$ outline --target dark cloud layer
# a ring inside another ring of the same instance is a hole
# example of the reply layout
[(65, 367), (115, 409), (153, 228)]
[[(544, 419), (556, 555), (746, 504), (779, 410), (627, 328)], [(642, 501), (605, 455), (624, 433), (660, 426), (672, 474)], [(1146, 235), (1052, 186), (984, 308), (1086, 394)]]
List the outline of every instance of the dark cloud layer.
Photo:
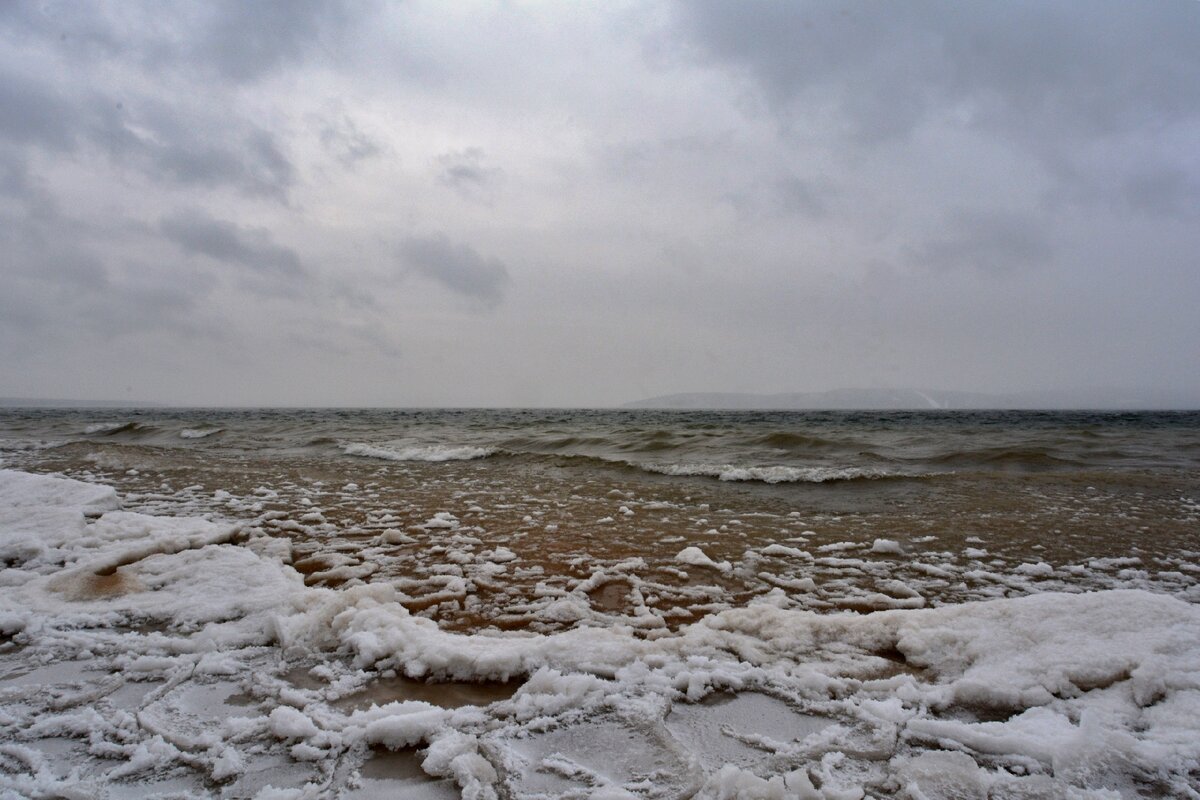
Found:
[(680, 19), (704, 57), (714, 57), (748, 70), (780, 113), (801, 115), (815, 104), (831, 103), (863, 141), (876, 141), (910, 134), (915, 126), (949, 108), (959, 107), (967, 124), (1039, 134), (1070, 132), (1099, 137), (1192, 118), (1200, 104), (1200, 52), (1194, 40), (1200, 25), (1200, 5), (1182, 0), (1150, 4), (1115, 2), (1029, 2), (966, 4), (945, 0), (892, 3), (885, 0), (856, 4), (751, 2), (734, 4), (711, 0), (678, 4)]
[(508, 270), (504, 263), (494, 258), (485, 258), (468, 245), (453, 242), (444, 235), (424, 237), (409, 237), (400, 244), (400, 254), (405, 264), (414, 272), (439, 283), (453, 292), (488, 306), (495, 306), (501, 299), (509, 280)]
[(943, 0), (841, 4), (755, 2), (734, 4), (705, 0), (676, 6), (695, 58), (727, 64), (749, 78), (790, 138), (811, 137), (814, 124), (833, 126), (840, 151), (898, 145), (934, 128), (957, 128), (1018, 150), (1041, 163), (1055, 185), (1048, 196), (1076, 203), (1125, 202), (1142, 210), (1177, 207), (1200, 182), (1200, 165), (1147, 168), (1137, 159), (1173, 163), (1178, 155), (1178, 136), (1194, 136), (1200, 124), (1200, 50), (1200, 4), (1182, 0), (1150, 4), (1115, 2), (1033, 2), (966, 4)]
[(440, 155), (437, 160), (439, 169), (438, 180), (443, 184), (453, 189), (466, 199), (489, 202), (493, 199), (494, 192), (502, 177), (502, 171), (497, 168), (488, 166), (486, 155), (481, 148), (467, 148), (466, 150), (450, 152)]
[(231, 222), (216, 219), (199, 210), (191, 210), (163, 219), (160, 225), (163, 234), (188, 253), (201, 254), (223, 262), (241, 265), (259, 272), (276, 274), (284, 278), (295, 278), (303, 273), (300, 259), (293, 250), (276, 245), (267, 230), (242, 228)]
[(48, 152), (74, 154), (82, 158), (104, 157), (120, 167), (136, 170), (155, 182), (174, 182), (187, 187), (231, 187), (252, 195), (284, 199), (294, 180), (294, 168), (272, 133), (204, 106), (189, 106), (145, 95), (120, 95), (73, 84), (63, 89), (48, 80), (30, 78), (18, 71), (0, 69), (0, 136), (1, 141)]
[(990, 391), (1146, 386), (1186, 404), (1200, 404), (1200, 46), (1200, 3), (1061, 0), (985, 4), (930, 0), (855, 3), (691, 2), (545, 7), (321, 2), (12, 2), (0, 9), (0, 395), (141, 396), (184, 403), (601, 404), (678, 391), (799, 391), (883, 385)]
[[(204, 4), (205, 18), (200, 35), (186, 48), (193, 60), (209, 66), (224, 78), (236, 82), (250, 81), (311, 57), (342, 49), (342, 36), (350, 22), (352, 12), (350, 7), (339, 0), (269, 0), (247, 3), (236, 0), (222, 0)], [(354, 11), (365, 16), (375, 11), (369, 3), (361, 3)]]
[(937, 270), (964, 268), (998, 271), (1021, 268), (1045, 268), (1051, 261), (1053, 251), (1048, 234), (1040, 223), (1031, 217), (1006, 214), (984, 214), (974, 211), (958, 211), (951, 215), (947, 229), (953, 232), (947, 236), (930, 240), (915, 248), (912, 255), (913, 264)]

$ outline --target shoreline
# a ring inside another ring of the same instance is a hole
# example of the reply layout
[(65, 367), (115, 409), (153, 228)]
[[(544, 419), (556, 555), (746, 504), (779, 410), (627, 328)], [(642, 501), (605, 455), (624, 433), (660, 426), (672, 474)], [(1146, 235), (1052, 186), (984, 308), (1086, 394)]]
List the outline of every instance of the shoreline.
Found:
[[(87, 785), (116, 798), (153, 783), (206, 796), (302, 797), (392, 787), (488, 798), (501, 787), (513, 797), (568, 790), (584, 796), (645, 796), (646, 779), (664, 791), (722, 798), (735, 790), (847, 798), (863, 790), (895, 794), (937, 780), (977, 787), (1100, 791), (1148, 784), (1182, 791), (1196, 781), (1185, 766), (1200, 757), (1200, 728), (1188, 710), (1200, 703), (1200, 606), (1136, 590), (1072, 594), (1050, 593), (926, 609), (824, 614), (776, 607), (770, 593), (749, 606), (718, 612), (673, 632), (641, 637), (629, 629), (577, 628), (553, 634), (457, 634), (409, 613), (385, 584), (335, 589), (308, 587), (286, 562), (283, 539), (252, 535), (234, 544), (229, 527), (210, 521), (119, 512), (116, 492), (90, 483), (0, 471), (0, 526), (9, 567), (3, 574), (2, 787), (28, 795)], [(438, 692), (348, 711), (337, 704), (365, 691), (405, 697), (402, 675), (505, 684), (486, 705), (438, 706)], [(77, 580), (107, 567), (120, 579), (116, 586), (80, 593)], [(382, 768), (376, 758), (420, 760), (425, 778)], [(806, 732), (790, 742), (773, 739), (770, 730)]]

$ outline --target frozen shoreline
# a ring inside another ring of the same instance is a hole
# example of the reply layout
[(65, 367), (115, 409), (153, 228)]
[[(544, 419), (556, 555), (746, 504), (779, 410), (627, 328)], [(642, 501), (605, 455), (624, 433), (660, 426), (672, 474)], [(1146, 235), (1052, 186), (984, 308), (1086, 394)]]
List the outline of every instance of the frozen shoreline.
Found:
[[(550, 635), (453, 634), (409, 613), (386, 583), (333, 589), (307, 587), (293, 568), (287, 539), (241, 535), (235, 527), (195, 518), (157, 517), (121, 511), (115, 490), (77, 481), (0, 469), (0, 633), (0, 792), (28, 797), (372, 797), (397, 789), (412, 797), (778, 797), (925, 796), (1126, 797), (1140, 790), (1200, 798), (1200, 608), (1167, 596), (1134, 590), (1034, 596), (925, 609), (829, 614), (776, 607), (772, 593), (745, 607), (722, 611), (678, 631), (636, 635), (630, 627), (576, 628)], [(457, 681), (509, 681), (516, 693), (483, 706), (444, 707), (416, 698), (364, 706), (350, 702), (367, 687), (397, 681), (393, 674)], [(382, 751), (398, 751), (427, 774), (397, 768)]]

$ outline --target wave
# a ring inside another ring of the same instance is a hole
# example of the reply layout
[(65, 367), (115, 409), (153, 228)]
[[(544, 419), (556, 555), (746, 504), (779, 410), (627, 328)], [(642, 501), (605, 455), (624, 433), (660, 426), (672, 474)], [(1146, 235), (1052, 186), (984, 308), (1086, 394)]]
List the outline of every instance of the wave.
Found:
[(218, 433), (222, 432), (223, 428), (203, 428), (199, 429), (184, 429), (179, 434), (179, 438), (190, 439), (198, 439), (208, 437)]
[(98, 423), (90, 424), (85, 427), (83, 432), (85, 435), (104, 434), (113, 434), (121, 432), (137, 430), (139, 423), (133, 422), (109, 422), (107, 423)]
[(694, 476), (711, 477), (730, 482), (760, 482), (769, 484), (788, 483), (818, 483), (896, 478), (910, 478), (927, 477), (922, 474), (901, 473), (873, 468), (847, 467), (742, 466), (730, 464), (663, 464), (626, 462), (648, 472), (674, 476)]
[(753, 444), (774, 448), (788, 450), (820, 450), (843, 449), (852, 446), (860, 446), (855, 442), (837, 441), (816, 436), (785, 431), (776, 431), (758, 436), (751, 440)]
[(310, 447), (326, 447), (332, 445), (336, 445), (340, 444), (339, 440), (333, 437), (327, 436), (319, 436), (308, 440), (305, 446)]
[(13, 439), (0, 438), (0, 451), (36, 451), (54, 449), (62, 446), (69, 442), (62, 440)]
[(161, 432), (159, 428), (152, 424), (137, 422), (127, 422), (125, 423), (99, 423), (87, 426), (84, 431), (86, 435), (98, 435), (106, 437), (119, 437), (128, 436), (134, 438), (148, 437)]
[(342, 446), (343, 452), (348, 455), (398, 461), (436, 462), (470, 460), (491, 456), (497, 451), (493, 448), (489, 448), (470, 446), (432, 445), (383, 446), (364, 443), (349, 443)]
[[(621, 469), (677, 477), (705, 477), (730, 482), (756, 482), (769, 484), (792, 483), (824, 483), (881, 480), (917, 480), (952, 474), (952, 471), (922, 471), (887, 469), (878, 467), (757, 465), (705, 463), (694, 462), (684, 463), (647, 462), (611, 457), (579, 454), (554, 454), (549, 456), (565, 464), (602, 466), (611, 469)], [(538, 459), (546, 456), (533, 453), (498, 450), (497, 454)]]
[(1081, 463), (1079, 459), (1071, 457), (1060, 451), (1037, 447), (1020, 447), (1016, 448), (993, 447), (949, 452), (926, 459), (929, 463), (949, 465), (974, 465), (1001, 468), (1007, 467), (1032, 469), (1077, 466)]

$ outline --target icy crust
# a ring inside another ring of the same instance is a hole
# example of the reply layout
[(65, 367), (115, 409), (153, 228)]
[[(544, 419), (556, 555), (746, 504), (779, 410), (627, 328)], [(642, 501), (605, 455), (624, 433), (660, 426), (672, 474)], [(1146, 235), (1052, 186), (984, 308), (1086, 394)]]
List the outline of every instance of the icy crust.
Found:
[(111, 487), (49, 476), (37, 475), (9, 469), (0, 469), (0, 507), (6, 510), (40, 508), (55, 508), (72, 510), (87, 514), (99, 513), (119, 508), (119, 501), (115, 490)]
[[(290, 565), (287, 540), (249, 536), (218, 522), (114, 512), (86, 521), (103, 488), (57, 478), (0, 472), (0, 540), (42, 543), (6, 553), (0, 595), (0, 797), (190, 797), (749, 798), (971, 797), (1090, 798), (1200, 795), (1200, 608), (1143, 590), (1041, 595), (928, 609), (828, 614), (786, 608), (782, 590), (681, 629), (638, 636), (631, 627), (577, 628), (554, 634), (449, 633), (404, 609), (399, 590), (383, 583), (337, 590), (307, 587)], [(481, 687), (464, 706), (410, 679), (509, 682), (489, 694)]]
[[(58, 565), (49, 555), (68, 542), (76, 542), (87, 535), (85, 515), (94, 515), (119, 508), (117, 493), (110, 487), (4, 469), (0, 469), (0, 563), (47, 561)], [(4, 574), (0, 570), (0, 586)]]

